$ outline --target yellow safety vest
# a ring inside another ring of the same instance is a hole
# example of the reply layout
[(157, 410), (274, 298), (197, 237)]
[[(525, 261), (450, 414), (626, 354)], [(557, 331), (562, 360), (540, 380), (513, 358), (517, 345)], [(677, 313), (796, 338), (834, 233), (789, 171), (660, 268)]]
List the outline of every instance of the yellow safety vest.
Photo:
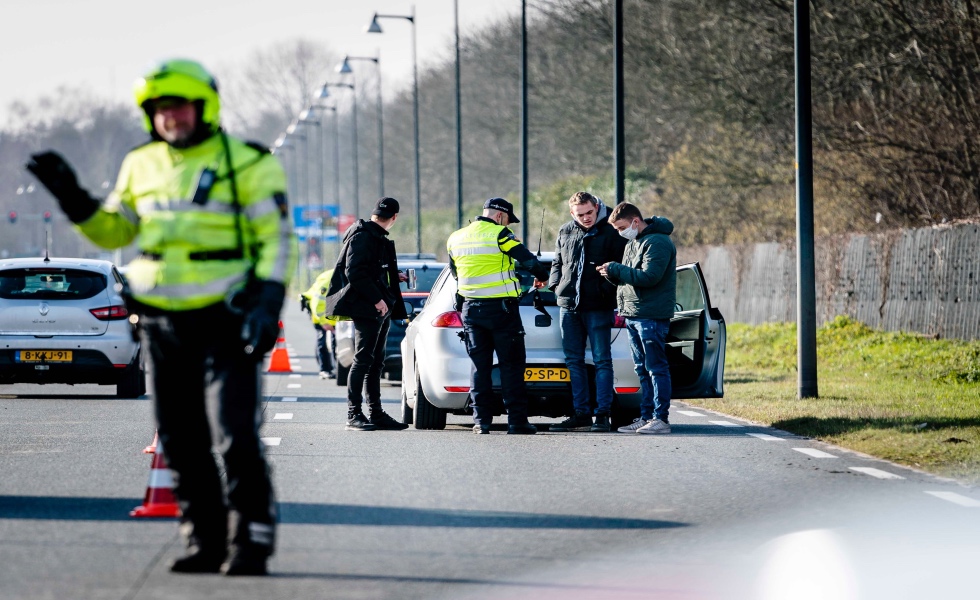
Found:
[(512, 235), (506, 236), (501, 241), (500, 236), (505, 227), (494, 223), (477, 219), (467, 226), (451, 234), (447, 242), (447, 250), (455, 265), (458, 283), (458, 293), (466, 299), (484, 299), (518, 297), (521, 292), (520, 280), (515, 270), (515, 261), (504, 253), (520, 243)]
[(326, 291), (329, 287), (330, 281), (335, 269), (329, 269), (318, 276), (310, 288), (303, 295), (307, 300), (310, 307), (311, 321), (317, 325), (336, 325), (336, 320), (328, 318), (325, 312), (326, 305), (325, 301), (326, 297)]
[[(115, 189), (95, 215), (77, 226), (95, 244), (110, 249), (124, 247), (135, 240), (143, 254), (128, 266), (127, 277), (135, 300), (150, 306), (175, 311), (195, 309), (221, 302), (229, 293), (243, 285), (253, 264), (256, 278), (288, 284), (294, 269), (298, 251), (285, 199), (286, 177), (278, 160), (268, 152), (232, 137), (227, 137), (235, 173), (244, 256), (234, 257), (240, 246), (229, 174), (229, 164), (220, 135), (215, 135), (200, 144), (183, 150), (162, 142), (151, 142), (130, 152), (123, 161)], [(192, 203), (202, 173), (207, 168), (218, 174), (205, 203)]]

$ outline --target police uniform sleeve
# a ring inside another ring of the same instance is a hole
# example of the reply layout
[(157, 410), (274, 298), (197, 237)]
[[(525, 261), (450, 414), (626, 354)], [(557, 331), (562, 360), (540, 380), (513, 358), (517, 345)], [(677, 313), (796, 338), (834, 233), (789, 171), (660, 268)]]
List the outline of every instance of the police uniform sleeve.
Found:
[(121, 248), (130, 244), (136, 237), (139, 232), (139, 219), (136, 209), (132, 191), (133, 167), (137, 157), (131, 152), (123, 161), (114, 190), (96, 212), (88, 219), (75, 226), (96, 245), (109, 249)]
[(242, 171), (239, 193), (250, 234), (245, 241), (254, 245), (255, 252), (255, 273), (258, 279), (288, 284), (296, 265), (298, 250), (286, 196), (286, 179), (284, 171), (277, 158), (270, 154), (265, 154), (254, 166)]
[(498, 246), (503, 253), (506, 254), (516, 262), (519, 267), (530, 272), (538, 281), (547, 281), (549, 277), (550, 273), (549, 269), (539, 262), (535, 256), (522, 244), (518, 241), (513, 233), (509, 229), (505, 227), (498, 238)]

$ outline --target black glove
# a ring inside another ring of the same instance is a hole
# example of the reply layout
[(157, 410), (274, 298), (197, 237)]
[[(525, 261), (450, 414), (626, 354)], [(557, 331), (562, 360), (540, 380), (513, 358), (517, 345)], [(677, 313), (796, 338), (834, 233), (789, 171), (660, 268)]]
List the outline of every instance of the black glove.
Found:
[(311, 310), (308, 299), (303, 295), (301, 293), (300, 298), (300, 305), (301, 311), (304, 311), (310, 314)]
[(250, 288), (249, 308), (246, 312), (242, 332), (242, 339), (245, 343), (245, 353), (259, 359), (275, 347), (279, 332), (279, 317), (285, 297), (285, 287), (281, 282), (261, 280), (254, 283)]
[(77, 178), (72, 168), (57, 152), (48, 151), (38, 154), (31, 155), (31, 159), (26, 165), (27, 170), (33, 173), (57, 200), (62, 210), (73, 223), (80, 223), (91, 217), (100, 208), (100, 201), (94, 198), (85, 190), (78, 185)]

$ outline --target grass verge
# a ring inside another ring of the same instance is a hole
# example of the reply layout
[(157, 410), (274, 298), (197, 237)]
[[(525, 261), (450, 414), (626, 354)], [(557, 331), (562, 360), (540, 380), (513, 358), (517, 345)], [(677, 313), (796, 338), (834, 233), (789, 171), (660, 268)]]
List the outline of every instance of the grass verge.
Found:
[(980, 485), (980, 341), (939, 340), (915, 334), (877, 331), (849, 318), (839, 317), (818, 329), (818, 399), (797, 399), (796, 352), (796, 324), (729, 325), (725, 377), (725, 398), (697, 400), (701, 406), (910, 466), (975, 485)]

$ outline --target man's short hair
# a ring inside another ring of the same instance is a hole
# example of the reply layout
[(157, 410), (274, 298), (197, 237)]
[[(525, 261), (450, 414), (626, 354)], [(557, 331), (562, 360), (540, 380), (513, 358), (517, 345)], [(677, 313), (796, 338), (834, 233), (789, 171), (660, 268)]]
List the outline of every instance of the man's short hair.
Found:
[(624, 202), (617, 205), (612, 211), (608, 219), (610, 223), (624, 219), (627, 220), (631, 220), (635, 218), (643, 219), (641, 212), (636, 206), (627, 202)]
[(591, 203), (593, 206), (597, 206), (597, 199), (590, 193), (583, 191), (574, 193), (569, 199), (567, 204), (571, 207), (587, 203)]

